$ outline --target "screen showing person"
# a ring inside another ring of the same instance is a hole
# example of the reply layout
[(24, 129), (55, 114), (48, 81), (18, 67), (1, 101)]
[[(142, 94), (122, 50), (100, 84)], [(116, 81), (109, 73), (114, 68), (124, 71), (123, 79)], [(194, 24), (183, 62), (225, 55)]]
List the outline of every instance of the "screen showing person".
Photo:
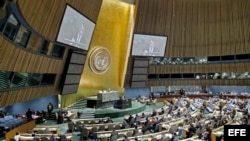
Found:
[(72, 6), (67, 5), (65, 11), (59, 31), (57, 37), (56, 41), (70, 46), (75, 47), (86, 50), (88, 50), (93, 34), (95, 26), (95, 23), (90, 20), (86, 17), (71, 7)]
[(165, 36), (150, 35), (138, 34), (134, 34), (132, 48), (132, 55), (135, 56), (156, 56), (163, 57), (165, 54), (166, 45), (167, 41), (167, 37)]
[(71, 42), (79, 43), (83, 42), (83, 39), (85, 27), (83, 23), (80, 27), (78, 32), (73, 35), (71, 40), (73, 41)]
[(155, 44), (155, 41), (151, 39), (148, 46), (146, 48), (145, 47), (143, 51), (145, 55), (146, 54), (159, 53), (159, 50)]

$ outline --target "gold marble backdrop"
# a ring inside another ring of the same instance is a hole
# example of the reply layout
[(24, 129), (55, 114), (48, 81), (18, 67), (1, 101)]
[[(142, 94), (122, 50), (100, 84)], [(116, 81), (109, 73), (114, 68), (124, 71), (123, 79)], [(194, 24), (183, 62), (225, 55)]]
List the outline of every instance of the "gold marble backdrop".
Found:
[[(130, 52), (130, 46), (132, 35), (133, 21), (134, 11), (134, 6), (120, 1), (121, 0), (103, 0), (98, 19), (96, 24), (94, 33), (88, 53), (83, 72), (81, 78), (80, 85), (77, 94), (72, 94), (63, 96), (62, 101), (62, 108), (82, 98), (95, 95), (101, 90), (105, 90), (110, 89), (119, 91), (122, 96), (124, 91), (123, 85), (128, 59)], [(103, 73), (94, 73), (91, 69), (89, 64), (90, 60), (91, 52), (100, 46), (107, 49), (110, 54), (110, 64), (108, 69)]]

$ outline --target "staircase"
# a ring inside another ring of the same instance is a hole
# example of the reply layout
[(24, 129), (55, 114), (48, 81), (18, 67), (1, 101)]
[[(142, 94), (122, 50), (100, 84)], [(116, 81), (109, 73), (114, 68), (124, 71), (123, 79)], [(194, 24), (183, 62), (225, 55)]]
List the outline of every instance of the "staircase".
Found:
[(51, 116), (49, 118), (48, 112), (46, 112), (46, 119), (49, 120), (56, 120), (56, 116), (55, 112), (52, 112)]
[(86, 99), (82, 99), (77, 102), (67, 107), (68, 110), (74, 110), (78, 111), (78, 118), (84, 119), (88, 119), (95, 118), (95, 113), (93, 112), (84, 112), (83, 109), (86, 108), (87, 108), (87, 101)]
[(84, 119), (90, 119), (95, 118), (95, 113), (85, 112), (79, 112), (79, 118)]
[(67, 109), (72, 110), (78, 109), (76, 110), (80, 109), (87, 108), (87, 100), (86, 99), (82, 99), (77, 102), (67, 107)]

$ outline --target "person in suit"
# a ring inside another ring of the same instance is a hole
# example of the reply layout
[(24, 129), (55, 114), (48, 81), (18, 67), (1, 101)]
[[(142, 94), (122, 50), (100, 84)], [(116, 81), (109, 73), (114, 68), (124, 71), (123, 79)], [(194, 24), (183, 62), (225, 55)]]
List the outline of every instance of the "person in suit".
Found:
[(15, 141), (19, 141), (20, 137), (20, 136), (19, 132), (16, 132), (16, 135), (14, 137)]
[(73, 43), (70, 43), (74, 46), (79, 47), (84, 46), (84, 40), (85, 36), (84, 38), (85, 34), (84, 36), (85, 31), (85, 27), (84, 24), (82, 24), (77, 32), (73, 34), (71, 40)]
[(33, 113), (29, 107), (26, 113), (26, 117), (28, 121), (34, 120), (33, 119), (32, 117)]
[(113, 130), (111, 133), (111, 137), (114, 136), (118, 136), (118, 132), (114, 129)]
[(155, 53), (159, 53), (159, 50), (156, 46), (156, 42), (155, 41), (151, 39), (148, 46), (144, 48), (143, 52), (145, 56), (146, 55), (154, 55)]
[(53, 110), (53, 106), (52, 103), (50, 103), (47, 105), (47, 109), (48, 115), (50, 118)]

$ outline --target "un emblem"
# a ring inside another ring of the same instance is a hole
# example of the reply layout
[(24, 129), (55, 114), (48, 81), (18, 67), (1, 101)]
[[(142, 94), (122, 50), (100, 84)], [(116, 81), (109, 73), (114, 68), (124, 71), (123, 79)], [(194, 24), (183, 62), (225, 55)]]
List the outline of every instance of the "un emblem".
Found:
[(108, 50), (106, 48), (102, 47), (99, 47), (95, 49), (91, 52), (89, 64), (92, 71), (98, 74), (99, 74), (103, 73), (107, 71), (110, 65), (110, 54)]

